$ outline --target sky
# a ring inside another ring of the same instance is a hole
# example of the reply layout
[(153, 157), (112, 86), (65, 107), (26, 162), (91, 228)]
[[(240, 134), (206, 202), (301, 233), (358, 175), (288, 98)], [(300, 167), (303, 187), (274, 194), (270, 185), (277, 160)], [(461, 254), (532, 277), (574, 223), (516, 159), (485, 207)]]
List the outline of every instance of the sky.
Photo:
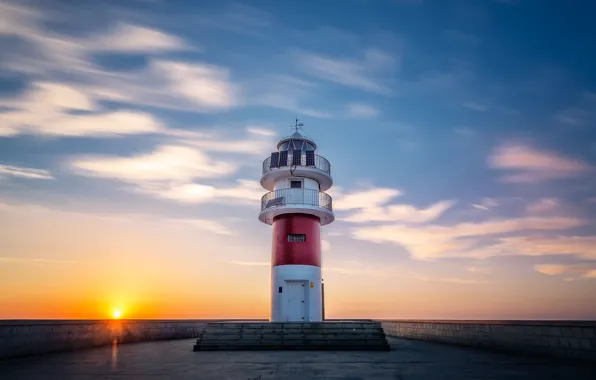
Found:
[(323, 228), (322, 253), (327, 318), (448, 319), (596, 319), (596, 93), (594, 4), (588, 1), (512, 0), (240, 1), (0, 1), (0, 318), (108, 318), (116, 308), (129, 318), (268, 318), (272, 227), (259, 222), (261, 165), (297, 116), (332, 166), (335, 222)]

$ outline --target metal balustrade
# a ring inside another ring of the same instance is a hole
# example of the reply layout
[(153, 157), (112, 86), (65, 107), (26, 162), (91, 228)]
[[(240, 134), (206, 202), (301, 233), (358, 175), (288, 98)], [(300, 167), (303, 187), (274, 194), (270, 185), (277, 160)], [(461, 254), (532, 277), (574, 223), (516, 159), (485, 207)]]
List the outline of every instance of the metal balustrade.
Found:
[(275, 207), (287, 205), (301, 205), (314, 206), (326, 209), (332, 212), (332, 198), (326, 193), (311, 189), (297, 188), (292, 188), (288, 189), (281, 189), (270, 192), (264, 195), (261, 200), (261, 211)]
[(305, 167), (316, 168), (321, 170), (325, 172), (329, 175), (331, 175), (331, 167), (329, 161), (320, 155), (314, 154), (314, 166), (306, 166), (306, 156), (303, 152), (301, 155), (300, 165), (291, 165), (293, 161), (293, 157), (292, 154), (289, 155), (287, 161), (288, 165), (273, 167), (272, 169), (270, 166), (271, 160), (271, 156), (264, 160), (262, 167), (262, 175), (272, 170), (275, 170), (279, 168), (292, 167), (298, 166)]

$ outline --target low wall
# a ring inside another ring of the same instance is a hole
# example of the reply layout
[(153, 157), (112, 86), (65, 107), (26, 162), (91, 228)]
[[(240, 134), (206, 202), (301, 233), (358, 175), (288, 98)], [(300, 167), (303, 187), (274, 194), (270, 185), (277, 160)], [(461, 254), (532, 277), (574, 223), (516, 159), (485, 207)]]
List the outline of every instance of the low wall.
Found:
[(215, 320), (62, 320), (19, 320), (17, 321), (0, 321), (0, 359), (5, 358), (61, 351), (66, 351), (112, 344), (114, 341), (118, 343), (127, 343), (145, 341), (188, 338), (197, 337), (203, 330), (206, 324)]
[(495, 349), (528, 354), (535, 354), (563, 358), (596, 361), (596, 321), (445, 321), (381, 320), (386, 335), (403, 338), (423, 340), (469, 346)]

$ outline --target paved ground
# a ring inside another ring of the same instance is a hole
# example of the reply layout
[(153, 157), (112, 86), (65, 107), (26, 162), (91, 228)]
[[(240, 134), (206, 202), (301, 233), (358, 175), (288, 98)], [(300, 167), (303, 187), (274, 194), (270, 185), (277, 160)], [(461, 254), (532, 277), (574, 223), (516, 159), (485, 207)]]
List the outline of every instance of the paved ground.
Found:
[(192, 352), (193, 340), (184, 340), (142, 343), (90, 349), (67, 353), (61, 353), (0, 361), (0, 380), (23, 379), (29, 380), (50, 379), (111, 379), (170, 380), (189, 379), (221, 380), (228, 379), (268, 379), (291, 380), (325, 379), (346, 380), (369, 379), (381, 380), (388, 379), (461, 379), (571, 379), (576, 380), (596, 378), (596, 364), (562, 362), (549, 359), (517, 356), (439, 344), (390, 338), (392, 351), (388, 352)]

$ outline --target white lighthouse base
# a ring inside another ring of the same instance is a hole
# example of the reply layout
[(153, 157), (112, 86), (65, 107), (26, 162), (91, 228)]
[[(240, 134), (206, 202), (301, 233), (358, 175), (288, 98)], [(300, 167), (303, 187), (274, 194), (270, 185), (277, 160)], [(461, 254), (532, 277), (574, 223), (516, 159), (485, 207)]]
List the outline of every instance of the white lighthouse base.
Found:
[(271, 310), (270, 321), (275, 322), (315, 322), (322, 321), (321, 277), (321, 268), (317, 266), (303, 265), (280, 265), (272, 267), (271, 284)]

